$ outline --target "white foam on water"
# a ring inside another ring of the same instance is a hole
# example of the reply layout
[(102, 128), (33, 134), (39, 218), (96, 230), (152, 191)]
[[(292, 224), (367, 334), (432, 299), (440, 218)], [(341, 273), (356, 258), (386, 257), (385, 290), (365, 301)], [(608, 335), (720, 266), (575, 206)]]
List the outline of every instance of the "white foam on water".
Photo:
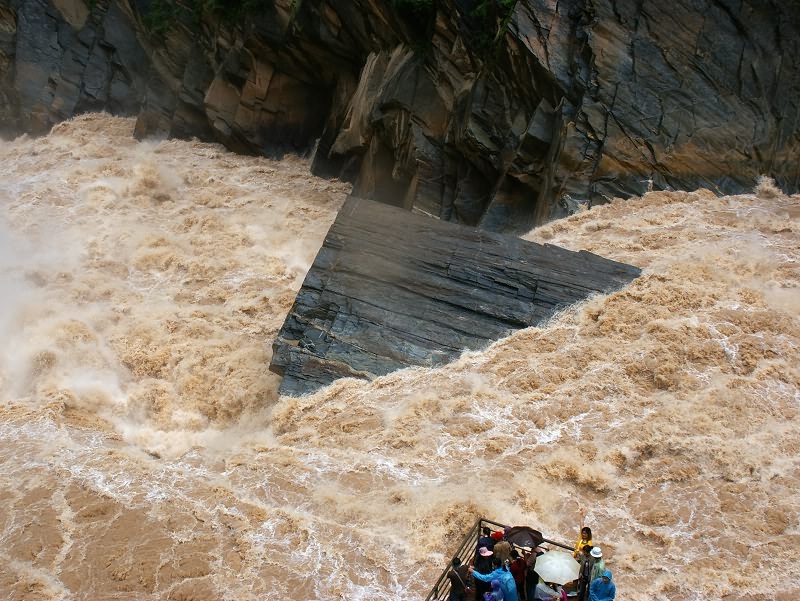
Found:
[(411, 368), (367, 382), (346, 379), (303, 399), (277, 397), (278, 377), (267, 372), (271, 344), (349, 186), (309, 176), (306, 162), (234, 156), (217, 145), (182, 141), (136, 142), (131, 120), (87, 114), (57, 127), (46, 137), (0, 144), (4, 227), (0, 225), (0, 394), (0, 485), (4, 528), (0, 550), (0, 579), (19, 597), (31, 586), (45, 599), (114, 597), (232, 599), (423, 599), (477, 516), (537, 527), (550, 538), (572, 543), (582, 520), (593, 528), (623, 597), (634, 600), (720, 599), (726, 595), (757, 595), (800, 578), (792, 552), (800, 521), (800, 435), (793, 426), (800, 413), (799, 197), (716, 196), (707, 191), (655, 193), (594, 208), (534, 230), (523, 238), (592, 252), (643, 267), (643, 275), (624, 290), (591, 298), (536, 327), (520, 331), (438, 369)]

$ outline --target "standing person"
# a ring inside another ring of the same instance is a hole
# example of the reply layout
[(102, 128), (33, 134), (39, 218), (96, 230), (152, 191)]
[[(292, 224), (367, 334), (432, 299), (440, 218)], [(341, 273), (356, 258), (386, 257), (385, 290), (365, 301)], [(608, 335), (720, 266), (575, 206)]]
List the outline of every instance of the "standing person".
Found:
[(615, 583), (612, 582), (612, 573), (608, 570), (604, 570), (601, 576), (592, 581), (590, 585), (589, 597), (589, 601), (614, 601), (616, 593)]
[(479, 574), (490, 574), (493, 570), (492, 560), (493, 558), (493, 552), (485, 547), (481, 547), (476, 555), (473, 565), (474, 573), (471, 569), (469, 574), (473, 576), (475, 588), (475, 598), (479, 600), (483, 599), (485, 593), (490, 592), (490, 583), (482, 580), (475, 577), (475, 571)]
[(446, 576), (450, 579), (450, 592), (449, 601), (467, 601), (467, 597), (466, 592), (468, 576), (468, 565), (463, 565), (460, 558), (454, 557), (451, 563), (451, 568)]
[(603, 557), (601, 548), (597, 546), (594, 546), (591, 551), (590, 555), (594, 560), (594, 564), (592, 569), (591, 580), (593, 581), (601, 576), (605, 570), (605, 565)]
[(500, 581), (496, 579), (491, 581), (491, 592), (486, 594), (485, 601), (504, 601), (504, 596), (501, 587)]
[(546, 551), (541, 547), (537, 547), (525, 555), (525, 560), (527, 568), (525, 579), (525, 593), (527, 601), (534, 601), (535, 597), (535, 590), (540, 578), (535, 569), (536, 562), (536, 558)]
[(520, 597), (524, 597), (525, 587), (525, 577), (527, 569), (526, 561), (520, 555), (516, 549), (512, 549), (511, 554), (511, 563), (509, 567), (516, 584), (518, 593)]
[(505, 533), (509, 530), (507, 527), (501, 535), (502, 539), (494, 544), (493, 551), (495, 557), (499, 558), (501, 565), (511, 560), (511, 555), (512, 547), (510, 542), (505, 539)]
[(496, 542), (496, 540), (491, 536), (492, 532), (489, 527), (482, 527), (482, 536), (478, 540), (476, 546), (475, 557), (478, 558), (478, 552), (481, 547), (484, 547), (493, 552), (493, 548)]
[(591, 556), (592, 546), (588, 544), (583, 546), (580, 561), (581, 565), (579, 573), (577, 592), (577, 601), (588, 601), (589, 586), (591, 582), (592, 569), (594, 565), (594, 558)]
[(583, 527), (581, 530), (579, 539), (576, 543), (573, 554), (573, 558), (579, 559), (581, 552), (582, 548), (586, 545), (593, 545), (592, 540), (592, 533), (591, 528), (587, 527)]
[(503, 593), (503, 597), (505, 601), (518, 601), (518, 594), (514, 579), (507, 565), (502, 565), (496, 557), (493, 561), (494, 570), (489, 574), (482, 574), (472, 571), (470, 573), (477, 584), (478, 581), (489, 582), (496, 579), (500, 582), (500, 586)]

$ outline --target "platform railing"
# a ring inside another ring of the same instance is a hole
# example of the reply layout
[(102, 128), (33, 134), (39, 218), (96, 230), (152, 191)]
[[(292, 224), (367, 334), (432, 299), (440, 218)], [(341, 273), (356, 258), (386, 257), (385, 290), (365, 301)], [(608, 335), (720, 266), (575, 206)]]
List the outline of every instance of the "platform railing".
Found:
[[(443, 601), (449, 598), (451, 582), (447, 575), (452, 567), (451, 561), (453, 557), (458, 557), (463, 564), (471, 564), (474, 558), (477, 542), (481, 535), (483, 528), (487, 526), (495, 530), (504, 530), (506, 525), (482, 517), (478, 518), (457, 549), (450, 557), (447, 565), (424, 601)], [(542, 539), (542, 543), (548, 543), (572, 551), (573, 547), (547, 539)]]

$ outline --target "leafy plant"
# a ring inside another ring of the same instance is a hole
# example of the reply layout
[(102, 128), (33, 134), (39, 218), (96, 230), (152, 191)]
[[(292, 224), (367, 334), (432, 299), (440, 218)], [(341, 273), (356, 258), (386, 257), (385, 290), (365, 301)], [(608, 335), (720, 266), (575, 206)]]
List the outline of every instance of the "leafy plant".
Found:
[(232, 23), (240, 22), (248, 16), (274, 8), (274, 0), (192, 0), (195, 12), (201, 15), (211, 15), (216, 16), (227, 22)]
[(432, 10), (434, 5), (433, 0), (392, 0), (392, 2), (397, 8), (404, 9), (409, 9), (415, 12), (426, 14)]
[(485, 56), (495, 52), (507, 28), (517, 0), (479, 0), (472, 7), (467, 15), (474, 33), (472, 41), (478, 53)]
[(174, 3), (169, 0), (151, 0), (148, 8), (146, 12), (143, 16), (143, 24), (153, 33), (158, 34), (162, 34), (166, 31), (177, 16), (178, 8)]
[(390, 0), (398, 15), (405, 24), (408, 32), (412, 38), (411, 43), (416, 52), (422, 52), (427, 46), (430, 41), (432, 35), (434, 18), (436, 13), (434, 0)]
[(492, 16), (494, 12), (503, 15), (508, 15), (511, 11), (516, 3), (517, 0), (479, 0), (470, 11), (473, 15), (480, 16)]
[[(206, 16), (212, 16), (228, 23), (240, 23), (250, 16), (269, 11), (274, 8), (274, 0), (187, 0), (180, 2), (173, 0), (150, 0), (149, 5), (143, 17), (144, 24), (152, 33), (163, 34), (177, 18), (182, 10), (191, 12), (198, 20)], [(294, 0), (293, 9), (299, 6), (300, 0)]]

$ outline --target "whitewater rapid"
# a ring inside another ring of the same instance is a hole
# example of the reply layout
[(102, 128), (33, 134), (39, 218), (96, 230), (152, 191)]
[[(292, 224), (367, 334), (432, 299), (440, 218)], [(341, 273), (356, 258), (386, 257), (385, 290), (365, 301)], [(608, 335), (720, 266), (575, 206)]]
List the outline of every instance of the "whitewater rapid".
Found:
[(796, 424), (800, 402), (800, 199), (762, 184), (757, 193), (722, 198), (708, 191), (654, 193), (593, 208), (534, 230), (524, 238), (592, 252), (639, 266), (644, 274), (623, 291), (591, 298), (540, 327), (523, 330), (439, 369), (410, 369), (368, 382), (345, 380), (301, 399), (277, 397), (278, 377), (268, 371), (272, 342), (349, 187), (343, 183), (314, 178), (303, 159), (272, 160), (233, 155), (219, 146), (192, 141), (135, 141), (132, 120), (87, 114), (58, 126), (44, 138), (0, 142), (0, 543), (0, 600), (190, 599), (209, 600), (422, 600), (477, 516), (539, 528), (550, 538), (572, 544), (582, 521), (591, 527), (617, 582), (619, 600), (800, 599), (794, 543), (800, 531), (800, 434)]

